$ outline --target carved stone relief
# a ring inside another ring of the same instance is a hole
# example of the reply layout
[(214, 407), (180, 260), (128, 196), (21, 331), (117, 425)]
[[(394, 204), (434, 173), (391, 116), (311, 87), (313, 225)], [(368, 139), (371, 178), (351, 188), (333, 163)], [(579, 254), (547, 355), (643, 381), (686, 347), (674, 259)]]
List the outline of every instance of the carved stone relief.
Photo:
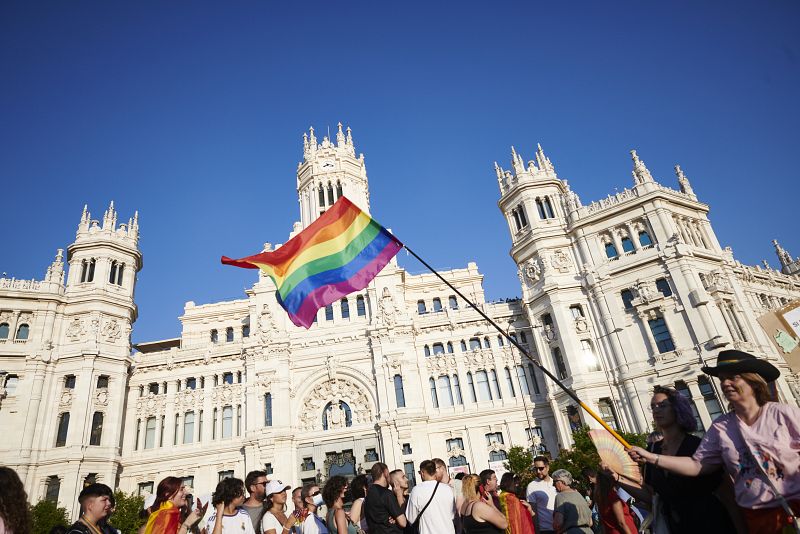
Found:
[(398, 310), (396, 303), (388, 288), (384, 288), (381, 299), (379, 303), (379, 308), (378, 323), (390, 328), (394, 326), (396, 322)]
[(570, 272), (572, 265), (572, 261), (569, 256), (564, 249), (556, 249), (552, 254), (550, 260), (552, 267), (562, 274)]
[[(373, 418), (368, 397), (362, 389), (349, 381), (340, 379), (329, 379), (313, 389), (303, 403), (300, 412), (300, 430), (322, 430), (322, 410), (329, 402), (338, 409), (340, 400), (346, 402), (351, 410), (353, 424), (367, 424), (372, 422)], [(335, 417), (335, 414), (329, 414), (329, 426), (331, 422), (331, 417)]]
[(111, 319), (113, 320), (106, 321), (102, 329), (102, 334), (109, 342), (113, 342), (119, 339), (122, 335), (122, 331), (118, 321), (115, 319)]
[(78, 341), (83, 338), (86, 332), (84, 321), (78, 318), (74, 318), (69, 324), (66, 332), (66, 336), (72, 341)]
[(143, 418), (160, 415), (164, 412), (164, 408), (165, 400), (163, 395), (159, 395), (157, 396), (149, 392), (146, 397), (142, 397), (137, 400), (136, 406), (137, 416)]

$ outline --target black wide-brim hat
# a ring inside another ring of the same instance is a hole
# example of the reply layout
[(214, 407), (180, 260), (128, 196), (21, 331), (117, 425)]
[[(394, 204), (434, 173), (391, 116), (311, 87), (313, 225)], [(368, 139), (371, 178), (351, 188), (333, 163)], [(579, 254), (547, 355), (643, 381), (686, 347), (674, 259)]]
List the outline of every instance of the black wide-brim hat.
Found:
[(776, 380), (780, 375), (780, 371), (773, 365), (765, 360), (757, 358), (751, 354), (737, 350), (724, 350), (719, 353), (716, 367), (705, 366), (700, 369), (704, 372), (709, 375), (718, 377), (720, 373), (731, 374), (729, 373), (738, 374), (748, 372), (756, 373), (769, 382)]

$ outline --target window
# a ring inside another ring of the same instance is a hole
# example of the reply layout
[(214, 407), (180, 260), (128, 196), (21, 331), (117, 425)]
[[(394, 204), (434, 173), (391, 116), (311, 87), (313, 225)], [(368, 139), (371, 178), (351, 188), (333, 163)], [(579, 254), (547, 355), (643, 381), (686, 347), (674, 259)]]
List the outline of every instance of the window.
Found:
[[(161, 423), (159, 435), (159, 447), (163, 447), (164, 443), (164, 434), (166, 423), (166, 419), (164, 415), (162, 415), (161, 418)], [(201, 433), (202, 431), (202, 410), (200, 411), (201, 415)]]
[(424, 349), (423, 347), (425, 357), (429, 357), (431, 354), (430, 348), (428, 345), (424, 345)]
[(577, 305), (571, 305), (569, 308), (573, 319), (576, 319), (584, 317), (584, 315), (583, 310), (581, 305), (575, 304)]
[(250, 325), (248, 324), (244, 324), (241, 329), (242, 337), (243, 338), (248, 338), (250, 335)]
[(325, 316), (325, 320), (328, 321), (333, 321), (334, 317), (334, 314), (332, 304), (327, 304), (329, 305), (326, 305), (324, 310)]
[(349, 302), (346, 297), (340, 300), (340, 305), (341, 315), (342, 319), (349, 319), (350, 315), (349, 306)]
[(488, 349), (491, 347), (489, 338), (487, 337), (485, 337), (484, 340), (484, 348)]
[(424, 300), (420, 300), (417, 302), (418, 314), (420, 314), (421, 315), (427, 313), (426, 304)]
[(666, 353), (675, 350), (675, 346), (663, 317), (649, 320), (648, 323), (657, 346), (659, 353)]
[(433, 354), (436, 355), (444, 354), (445, 352), (444, 347), (442, 343), (434, 343), (432, 347), (433, 349)]
[(27, 340), (29, 336), (29, 325), (24, 323), (20, 324), (17, 330), (15, 340)]
[(86, 278), (86, 282), (92, 282), (94, 277), (95, 270), (96, 264), (96, 260), (93, 258), (89, 260), (88, 267), (88, 272)]
[(460, 343), (460, 347), (462, 352), (466, 352), (467, 350), (467, 345), (465, 341), (461, 339)]
[(300, 468), (304, 471), (312, 471), (316, 469), (315, 464), (315, 463), (312, 457), (304, 457)]
[(601, 417), (611, 428), (618, 431), (619, 427), (614, 407), (610, 398), (600, 398), (598, 401), (598, 410)]
[(66, 445), (67, 438), (70, 418), (70, 413), (61, 413), (58, 418), (58, 422), (56, 442), (55, 447), (62, 447)]
[(113, 260), (111, 263), (110, 271), (109, 276), (109, 283), (112, 284), (116, 284), (117, 276), (117, 261)]
[(545, 218), (553, 218), (555, 217), (554, 213), (549, 197), (545, 197), (543, 201), (543, 205), (545, 213), (547, 217)]
[(448, 462), (450, 467), (453, 467), (469, 465), (467, 463), (466, 457), (462, 455), (451, 457), (450, 458)]
[(639, 240), (641, 246), (644, 247), (652, 245), (652, 240), (648, 232), (644, 230), (642, 230), (638, 232), (638, 236)]
[(504, 461), (508, 459), (507, 454), (503, 449), (496, 451), (490, 451), (489, 456), (489, 462), (498, 461)]
[(488, 375), (485, 370), (481, 370), (476, 372), (476, 378), (480, 401), (492, 400), (492, 395), (489, 384), (488, 379)]
[(502, 335), (498, 335), (497, 338), (497, 342), (499, 347), (503, 347), (505, 343)]
[(398, 408), (402, 408), (406, 406), (405, 402), (403, 380), (401, 375), (398, 374), (393, 377), (395, 393), (396, 400), (396, 404)]
[(9, 324), (7, 323), (0, 323), (0, 339), (8, 339), (9, 335)]
[(19, 381), (18, 376), (10, 374), (6, 376), (5, 384), (6, 394), (10, 396), (15, 394)]
[(196, 378), (192, 377), (191, 377), (186, 380), (186, 388), (192, 390), (196, 389), (197, 381), (196, 383)]
[(184, 476), (186, 477), (181, 477), (181, 483), (186, 486), (193, 488), (194, 488), (194, 476)]
[(470, 397), (472, 402), (476, 402), (476, 394), (474, 385), (473, 376), (471, 372), (467, 372), (467, 382), (468, 390), (470, 394)]
[(441, 312), (443, 310), (440, 298), (437, 297), (433, 299), (433, 311), (436, 312)]
[(213, 343), (217, 343), (218, 341), (218, 332), (216, 329), (212, 329), (210, 332), (210, 341)]
[(105, 375), (102, 375), (98, 376), (96, 385), (97, 389), (107, 389), (109, 384), (109, 376)]
[(234, 383), (233, 378), (233, 373), (231, 372), (225, 372), (227, 373), (223, 373), (222, 379), (222, 383), (225, 384), (232, 384)]
[(409, 484), (409, 488), (413, 488), (416, 484), (415, 471), (414, 462), (403, 462), (403, 469), (407, 477)]
[(272, 397), (271, 393), (266, 393), (264, 396), (264, 426), (272, 426), (273, 422), (272, 407)]
[(429, 384), (431, 396), (432, 404), (434, 408), (439, 408), (439, 402), (436, 387), (436, 383), (432, 376), (429, 380)]
[[(174, 426), (173, 441), (173, 445), (177, 445), (178, 444), (178, 440), (180, 425), (180, 418), (179, 414), (175, 414)], [(137, 444), (138, 442), (138, 427), (137, 429)]]
[(537, 198), (535, 202), (537, 209), (538, 214), (540, 219), (546, 219), (547, 217), (545, 212), (543, 203), (541, 199)]
[(189, 411), (184, 414), (183, 435), (183, 443), (188, 444), (193, 443), (194, 431), (195, 415), (193, 411)]
[(153, 480), (148, 482), (143, 482), (138, 484), (138, 495), (140, 496), (149, 495), (153, 495), (154, 485)]
[(584, 361), (588, 371), (601, 371), (601, 365), (598, 357), (595, 353), (591, 341), (587, 340), (580, 340), (581, 348)]
[(336, 186), (337, 199), (342, 197), (343, 195), (343, 191), (341, 183), (338, 180)]
[(557, 371), (558, 376), (560, 379), (564, 379), (568, 377), (568, 373), (559, 347), (554, 347), (552, 350), (552, 354), (554, 365)]
[(521, 225), (524, 227), (528, 226), (528, 223), (524, 207), (524, 205), (520, 204), (517, 208), (517, 210)]
[(365, 452), (365, 462), (375, 462), (379, 461), (379, 458), (377, 452), (375, 448), (367, 448)]
[(491, 391), (493, 395), (493, 398), (502, 399), (502, 396), (500, 391), (498, 378), (495, 369), (491, 369), (489, 374), (491, 379), (490, 383), (491, 387)]
[(607, 242), (606, 244), (605, 242), (605, 251), (607, 258), (612, 259), (616, 258), (618, 256), (618, 252), (615, 245), (611, 242)]
[(76, 379), (75, 375), (66, 375), (64, 379), (64, 389), (75, 389), (76, 383)]
[(48, 477), (46, 481), (45, 488), (45, 500), (58, 505), (58, 500), (60, 489), (60, 480), (58, 476), (53, 475)]
[(505, 369), (505, 375), (506, 377), (508, 390), (510, 391), (512, 397), (516, 397), (516, 393), (512, 376), (510, 369), (507, 366)]
[(146, 419), (145, 430), (144, 449), (151, 449), (155, 447), (156, 417), (150, 417)]
[(700, 376), (698, 379), (698, 385), (711, 420), (714, 420), (723, 414), (722, 410), (711, 384), (705, 376)]
[(485, 435), (486, 441), (486, 446), (491, 446), (495, 443), (504, 444), (503, 436), (501, 432), (497, 432), (493, 433), (488, 433)]
[(636, 249), (635, 248), (632, 241), (629, 237), (626, 236), (621, 239), (621, 243), (622, 247), (624, 253), (632, 252)]
[(522, 344), (526, 344), (527, 346), (527, 339), (526, 335), (524, 331), (521, 331), (519, 332), (520, 336), (520, 340)]
[(522, 366), (517, 366), (517, 374), (520, 385), (521, 393), (524, 395), (529, 395), (530, 391), (528, 382), (524, 367)]
[(438, 396), (442, 407), (449, 407), (453, 406), (453, 398), (450, 379), (448, 375), (443, 375), (437, 378), (437, 386)]
[(703, 432), (704, 426), (700, 417), (699, 413), (693, 400), (689, 389), (687, 385), (684, 381), (676, 381), (675, 384), (675, 389), (688, 400), (691, 406), (692, 412), (694, 417), (696, 421), (698, 431)]
[(233, 424), (233, 410), (232, 406), (224, 406), (222, 409), (222, 438), (228, 438), (232, 436)]
[(148, 392), (157, 395), (159, 392), (159, 387), (158, 383), (154, 382), (148, 385)]
[(318, 195), (319, 207), (322, 208), (326, 207), (325, 196), (325, 192), (322, 184), (320, 184), (319, 187), (318, 191)]
[(455, 449), (464, 450), (463, 438), (452, 438), (447, 440), (446, 441), (447, 451), (449, 452)]
[(91, 427), (89, 445), (92, 446), (99, 446), (101, 442), (103, 423), (104, 416), (103, 413), (98, 411), (99, 412), (94, 412), (92, 420)]
[(454, 352), (452, 342), (450, 342), (448, 341), (446, 345), (446, 350), (448, 354), (452, 354)]
[(365, 301), (363, 296), (361, 295), (356, 296), (357, 314), (360, 318), (366, 315)]
[(403, 443), (402, 446), (402, 454), (405, 455), (411, 455), (413, 452), (412, 448), (410, 444), (411, 443)]
[(217, 425), (218, 417), (218, 408), (214, 408), (212, 414), (212, 440), (213, 440), (217, 439), (218, 435)]
[(241, 405), (237, 405), (237, 412), (236, 431), (236, 435), (239, 436), (241, 435), (242, 417), (242, 409)]
[(656, 279), (656, 289), (665, 297), (670, 297), (673, 293), (670, 285), (667, 279), (663, 278)]
[(450, 308), (454, 310), (458, 309), (458, 302), (455, 296), (450, 296), (448, 299), (448, 304)]
[(273, 468), (272, 463), (265, 463), (265, 473), (268, 475), (272, 475), (274, 472)]
[(233, 478), (234, 476), (234, 471), (232, 470), (226, 470), (218, 472), (218, 482), (228, 478)]
[(455, 396), (455, 400), (458, 405), (463, 405), (463, 400), (460, 385), (459, 379), (457, 374), (453, 374), (452, 379), (453, 388)]
[(536, 395), (540, 395), (540, 390), (538, 382), (535, 371), (534, 364), (528, 364), (528, 370), (530, 374), (534, 392)]
[(626, 289), (621, 291), (620, 295), (625, 309), (628, 310), (633, 308), (632, 302), (634, 298), (633, 293), (630, 289)]
[(481, 347), (481, 340), (478, 338), (471, 338), (469, 341), (469, 349), (472, 350), (479, 350)]
[(226, 342), (233, 342), (234, 340), (234, 329), (231, 327), (227, 327), (226, 330)]

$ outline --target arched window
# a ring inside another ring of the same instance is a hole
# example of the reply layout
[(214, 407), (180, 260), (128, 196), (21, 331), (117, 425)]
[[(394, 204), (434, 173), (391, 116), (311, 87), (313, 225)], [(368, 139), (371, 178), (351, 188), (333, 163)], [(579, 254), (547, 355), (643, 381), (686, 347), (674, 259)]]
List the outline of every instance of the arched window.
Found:
[(618, 252), (613, 242), (608, 242), (606, 243), (605, 244), (605, 251), (607, 258), (612, 259), (616, 258), (618, 256)]
[(465, 457), (462, 455), (458, 455), (460, 456), (455, 456), (450, 458), (449, 461), (449, 465), (452, 467), (464, 466), (467, 465), (467, 461)]
[(432, 376), (429, 380), (429, 384), (431, 396), (432, 403), (434, 408), (439, 408), (439, 402), (436, 387), (436, 383)]
[(552, 355), (555, 367), (559, 378), (564, 379), (568, 377), (568, 372), (559, 347), (554, 347), (552, 350)]
[(490, 376), (491, 382), (490, 380), (491, 389), (493, 396), (493, 398), (502, 399), (502, 395), (500, 390), (498, 378), (495, 369), (490, 369)]
[(67, 412), (59, 415), (57, 428), (56, 447), (62, 447), (66, 445), (67, 438), (70, 418), (70, 414)]
[(472, 350), (479, 350), (481, 347), (481, 341), (480, 339), (476, 337), (477, 338), (471, 338), (469, 341), (469, 349)]
[(326, 206), (324, 189), (322, 184), (320, 184), (319, 187), (318, 191), (319, 205), (320, 208), (324, 208)]
[(503, 449), (496, 451), (490, 451), (489, 456), (489, 461), (503, 461), (507, 460), (507, 454)]
[(501, 347), (503, 347), (505, 342), (504, 341), (503, 336), (499, 335), (497, 337), (498, 346)]
[(481, 370), (476, 372), (475, 376), (479, 395), (479, 399), (482, 401), (492, 400), (492, 395), (489, 384), (488, 375), (485, 370)]
[(429, 346), (428, 345), (424, 345), (424, 355), (425, 357), (429, 357), (431, 355), (431, 351)]
[(475, 402), (477, 401), (475, 389), (474, 384), (473, 376), (471, 372), (467, 372), (467, 382), (468, 390), (470, 394), (471, 401)]
[(516, 393), (513, 380), (511, 371), (507, 366), (505, 369), (505, 375), (506, 377), (508, 390), (510, 391), (512, 397), (516, 397)]
[(403, 380), (401, 375), (397, 374), (393, 378), (395, 392), (396, 398), (396, 403), (398, 408), (402, 408), (406, 406), (405, 401)]
[(548, 219), (549, 218), (553, 218), (555, 217), (554, 213), (549, 197), (545, 197), (543, 204), (544, 211)]
[(441, 312), (442, 310), (442, 306), (440, 298), (437, 297), (433, 299), (433, 311), (436, 312)]
[(622, 236), (621, 242), (623, 250), (624, 253), (633, 252), (635, 248), (631, 239), (627, 236), (623, 237)]
[[(145, 428), (145, 432), (144, 449), (151, 449), (155, 447), (156, 421), (156, 417), (150, 417), (146, 421)], [(192, 416), (193, 419), (193, 413)]]
[(18, 326), (15, 338), (17, 340), (27, 340), (29, 336), (29, 324), (23, 323)]
[(5, 323), (0, 323), (0, 339), (8, 339), (9, 335), (9, 324), (4, 322)]
[(422, 315), (423, 314), (427, 313), (426, 304), (424, 300), (419, 300), (417, 303), (418, 310), (418, 314)]
[(437, 380), (437, 384), (438, 396), (442, 407), (448, 407), (453, 406), (453, 398), (450, 379), (448, 375), (441, 375)]
[(233, 406), (224, 406), (222, 410), (222, 438), (230, 438), (233, 434)]
[(264, 426), (272, 426), (273, 422), (272, 417), (273, 419), (272, 412), (272, 397), (271, 393), (265, 393), (264, 398)]
[(517, 208), (517, 210), (521, 224), (522, 228), (528, 226), (528, 222), (526, 216), (524, 207), (521, 203)]
[(448, 300), (448, 304), (450, 308), (454, 310), (458, 309), (458, 302), (455, 296), (450, 296)]
[(340, 181), (337, 181), (336, 189), (337, 193), (337, 200), (343, 196), (343, 189), (342, 185)]
[(453, 374), (452, 379), (453, 390), (455, 395), (455, 400), (458, 405), (463, 405), (463, 401), (459, 378), (457, 374)]
[(547, 219), (546, 214), (544, 208), (544, 206), (541, 199), (537, 198), (535, 202), (537, 209), (538, 214), (540, 219)]
[(6, 376), (5, 384), (6, 394), (10, 396), (15, 394), (19, 381), (19, 379), (17, 375), (10, 374)]
[(620, 295), (625, 309), (630, 309), (633, 307), (632, 303), (634, 296), (630, 289), (626, 289), (621, 291)]
[(452, 342), (449, 342), (449, 340), (446, 344), (446, 351), (448, 354), (452, 354), (454, 351)]
[(226, 342), (233, 342), (234, 338), (234, 331), (232, 327), (227, 327), (226, 330)]
[(334, 196), (334, 189), (331, 183), (329, 181), (327, 190), (328, 194), (328, 204), (332, 206), (335, 201)]
[(210, 332), (210, 341), (213, 343), (217, 343), (218, 339), (218, 332), (216, 329), (212, 329)]
[(117, 261), (115, 260), (111, 262), (111, 263), (109, 275), (109, 283), (114, 284), (116, 284), (117, 274)]
[[(343, 401), (339, 401), (338, 405), (334, 406), (333, 402), (328, 402), (323, 410), (322, 418), (323, 430), (327, 430), (330, 428), (338, 428), (342, 426), (342, 424), (346, 427), (352, 427), (352, 413), (348, 404)], [(342, 422), (342, 412), (344, 420)]]
[(521, 230), (523, 226), (521, 222), (520, 216), (518, 211), (517, 208), (513, 208), (511, 212), (512, 216), (514, 220), (515, 226), (516, 231), (517, 231)]
[(445, 353), (444, 346), (442, 343), (434, 343), (432, 349), (433, 347), (433, 355), (438, 355), (443, 354)]
[(521, 366), (517, 366), (517, 374), (520, 385), (521, 393), (524, 395), (530, 395), (530, 390), (527, 378), (524, 367), (520, 365)]
[(467, 345), (465, 340), (461, 340), (460, 343), (460, 347), (462, 352), (466, 352), (467, 350)]
[(88, 282), (92, 282), (94, 277), (95, 269), (96, 265), (96, 261), (93, 257), (89, 262), (88, 267), (88, 272), (86, 281)]
[(349, 306), (349, 302), (347, 298), (343, 298), (340, 302), (341, 314), (342, 319), (349, 319), (350, 313)]
[(88, 263), (86, 260), (82, 260), (81, 263), (81, 273), (80, 282), (83, 283), (87, 281), (88, 267)]
[(723, 414), (722, 409), (715, 394), (712, 386), (708, 379), (704, 376), (700, 376), (698, 379), (698, 385), (706, 406), (707, 410), (712, 421)]
[(363, 296), (359, 294), (356, 298), (357, 311), (357, 315), (361, 317), (366, 316), (365, 300)]
[(249, 322), (248, 324), (244, 324), (241, 329), (242, 337), (247, 339), (250, 335), (250, 327)]
[(99, 446), (101, 443), (104, 415), (102, 412), (96, 411), (98, 412), (94, 412), (91, 427), (89, 445), (92, 446)]
[(325, 317), (326, 321), (333, 321), (334, 317), (333, 308), (332, 309), (332, 304), (329, 304), (325, 306)]
[(528, 364), (528, 370), (530, 374), (533, 390), (536, 395), (540, 395), (540, 390), (538, 382), (535, 371), (534, 364)]
[(194, 432), (195, 416), (194, 411), (189, 411), (184, 413), (183, 430), (183, 443), (188, 444), (193, 443), (194, 439)]
[(58, 476), (54, 475), (48, 477), (46, 481), (45, 494), (45, 500), (57, 505), (60, 489), (60, 480)]
[(652, 245), (652, 240), (648, 232), (644, 230), (642, 230), (638, 232), (638, 236), (639, 242), (642, 247), (644, 247)]
[(123, 285), (123, 278), (125, 266), (124, 264), (120, 264), (118, 265), (117, 274), (117, 278), (116, 285), (121, 286)]

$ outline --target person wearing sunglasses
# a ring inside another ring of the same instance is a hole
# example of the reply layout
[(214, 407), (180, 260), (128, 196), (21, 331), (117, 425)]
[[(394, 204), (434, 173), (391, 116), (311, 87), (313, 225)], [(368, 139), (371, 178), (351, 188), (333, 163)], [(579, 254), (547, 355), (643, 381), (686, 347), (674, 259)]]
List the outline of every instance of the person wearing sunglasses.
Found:
[(265, 498), (265, 488), (268, 482), (267, 473), (264, 471), (257, 470), (249, 472), (245, 478), (245, 485), (249, 495), (248, 499), (243, 503), (242, 507), (250, 516), (256, 533), (261, 532), (261, 521), (266, 509), (264, 504)]
[(305, 506), (305, 509), (300, 519), (302, 519), (302, 530), (303, 534), (328, 534), (329, 530), (317, 515), (318, 508), (324, 503), (320, 488), (317, 484), (309, 484), (304, 486), (301, 492), (301, 497)]
[(555, 500), (558, 493), (553, 484), (553, 480), (549, 475), (549, 461), (547, 457), (543, 456), (535, 456), (533, 464), (534, 474), (536, 478), (528, 484), (526, 491), (527, 499), (533, 509), (536, 526), (536, 532), (540, 534), (550, 534), (554, 533), (553, 522), (553, 515), (555, 507)]

